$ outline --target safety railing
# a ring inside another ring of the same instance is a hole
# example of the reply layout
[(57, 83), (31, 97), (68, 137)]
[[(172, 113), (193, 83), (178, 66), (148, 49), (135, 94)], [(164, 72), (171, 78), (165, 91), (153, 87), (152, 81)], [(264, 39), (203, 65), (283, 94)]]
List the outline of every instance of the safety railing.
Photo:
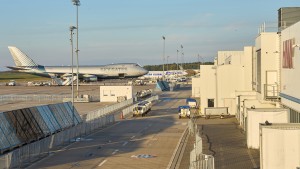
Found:
[(275, 84), (264, 84), (264, 95), (266, 100), (278, 100), (280, 98), (279, 95), (279, 85)]
[(191, 135), (195, 135), (195, 139), (194, 148), (190, 153), (190, 165), (189, 169), (214, 169), (214, 157), (211, 155), (209, 155), (203, 154), (203, 145), (202, 139), (199, 133), (198, 128), (193, 119), (191, 119), (188, 123), (189, 130)]
[(25, 102), (34, 101), (39, 102), (48, 101), (52, 102), (57, 101), (63, 101), (63, 99), (72, 97), (68, 95), (0, 95), (0, 102), (12, 102), (21, 101)]
[(200, 154), (195, 158), (197, 158), (195, 162), (194, 160), (190, 165), (190, 169), (212, 169), (216, 168), (214, 166), (214, 157), (212, 155)]

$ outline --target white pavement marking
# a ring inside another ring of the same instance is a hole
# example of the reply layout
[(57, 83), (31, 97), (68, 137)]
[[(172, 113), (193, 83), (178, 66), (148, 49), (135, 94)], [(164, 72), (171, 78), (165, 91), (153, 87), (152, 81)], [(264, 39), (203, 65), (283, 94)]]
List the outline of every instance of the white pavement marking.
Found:
[(98, 166), (101, 167), (106, 161), (107, 163), (107, 159), (105, 159), (105, 160), (101, 162)]
[(124, 146), (128, 144), (127, 140), (126, 142), (124, 142), (122, 146)]
[(136, 136), (132, 136), (131, 139), (134, 139), (135, 137)]
[(112, 155), (116, 154), (119, 150), (118, 149), (116, 150), (112, 153)]

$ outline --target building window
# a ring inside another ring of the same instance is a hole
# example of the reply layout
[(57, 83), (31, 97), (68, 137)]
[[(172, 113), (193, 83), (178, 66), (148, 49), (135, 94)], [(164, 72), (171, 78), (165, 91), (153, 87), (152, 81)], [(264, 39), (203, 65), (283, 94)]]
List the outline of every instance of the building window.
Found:
[(114, 91), (110, 91), (110, 96), (115, 96), (115, 92)]
[(214, 107), (214, 99), (208, 99), (208, 107)]
[(108, 96), (109, 92), (108, 90), (103, 90), (103, 96)]

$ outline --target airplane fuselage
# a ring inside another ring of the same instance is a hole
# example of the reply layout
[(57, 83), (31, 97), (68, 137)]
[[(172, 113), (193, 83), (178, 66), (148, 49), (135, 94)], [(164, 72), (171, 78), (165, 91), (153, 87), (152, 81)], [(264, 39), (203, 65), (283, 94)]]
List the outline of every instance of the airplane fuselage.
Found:
[[(144, 69), (137, 64), (133, 63), (127, 63), (123, 64), (114, 64), (98, 66), (80, 66), (78, 69), (79, 74), (79, 78), (90, 77), (97, 77), (98, 79), (113, 78), (133, 78), (141, 76), (147, 73), (148, 71)], [(72, 74), (72, 67), (70, 66), (43, 66), (40, 65), (36, 66), (31, 66), (19, 67), (21, 66), (15, 67), (8, 67), (10, 68), (17, 71), (22, 72), (33, 74), (45, 77), (51, 77), (55, 76), (59, 77), (64, 76), (71, 76)], [(73, 74), (76, 75), (77, 71), (77, 70), (76, 66), (73, 66)]]

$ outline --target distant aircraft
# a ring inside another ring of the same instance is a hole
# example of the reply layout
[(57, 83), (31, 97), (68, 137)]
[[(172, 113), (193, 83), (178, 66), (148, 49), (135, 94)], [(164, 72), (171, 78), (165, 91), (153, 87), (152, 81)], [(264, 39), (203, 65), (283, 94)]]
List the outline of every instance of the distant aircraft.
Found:
[(167, 71), (150, 71), (146, 74), (138, 78), (143, 79), (159, 79), (163, 77), (163, 72), (165, 76), (167, 78), (174, 78), (183, 76), (187, 75), (187, 72), (184, 70), (171, 70)]
[[(133, 63), (124, 63), (122, 64), (114, 64), (95, 66), (79, 66), (79, 79), (86, 79), (84, 80), (91, 79), (89, 80), (96, 79), (96, 80), (103, 79), (126, 78), (132, 78), (139, 77), (148, 73), (149, 72), (137, 64)], [(17, 48), (10, 45), (8, 48), (15, 62), (16, 66), (7, 66), (7, 68), (21, 72), (47, 77), (55, 78), (59, 78), (68, 77), (72, 76), (72, 66), (44, 66), (37, 64), (30, 58), (24, 53)], [(76, 66), (73, 66), (73, 72), (76, 76)]]

